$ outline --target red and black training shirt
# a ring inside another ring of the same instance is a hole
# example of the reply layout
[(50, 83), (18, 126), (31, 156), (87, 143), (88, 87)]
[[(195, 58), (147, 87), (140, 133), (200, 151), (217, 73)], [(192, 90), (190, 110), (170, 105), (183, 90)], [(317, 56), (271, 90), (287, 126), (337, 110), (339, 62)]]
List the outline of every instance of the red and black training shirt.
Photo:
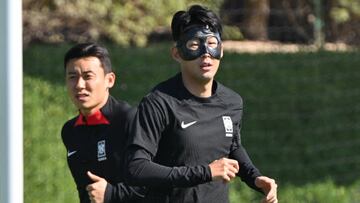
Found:
[(131, 187), (124, 184), (123, 169), (123, 158), (128, 137), (128, 129), (135, 111), (130, 105), (125, 102), (116, 100), (113, 96), (109, 96), (107, 103), (97, 112), (87, 117), (85, 117), (81, 114), (66, 122), (63, 127), (61, 133), (63, 142), (67, 151), (67, 162), (77, 187), (81, 203), (85, 203), (90, 202), (88, 194), (85, 187), (92, 182), (87, 175), (87, 170), (96, 175), (106, 179), (108, 183), (105, 194), (105, 202), (135, 202), (143, 196), (143, 188), (137, 187)]

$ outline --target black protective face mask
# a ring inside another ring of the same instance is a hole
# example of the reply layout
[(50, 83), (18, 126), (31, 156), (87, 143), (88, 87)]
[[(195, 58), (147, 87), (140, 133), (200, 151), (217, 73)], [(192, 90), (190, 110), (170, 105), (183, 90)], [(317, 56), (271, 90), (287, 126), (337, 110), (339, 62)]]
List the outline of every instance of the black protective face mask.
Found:
[(180, 38), (177, 42), (176, 46), (179, 50), (180, 55), (182, 59), (187, 60), (193, 60), (207, 53), (209, 53), (213, 58), (217, 59), (221, 59), (221, 41), (219, 33), (215, 32), (215, 33), (210, 30), (207, 26), (198, 26), (191, 28), (183, 33)]

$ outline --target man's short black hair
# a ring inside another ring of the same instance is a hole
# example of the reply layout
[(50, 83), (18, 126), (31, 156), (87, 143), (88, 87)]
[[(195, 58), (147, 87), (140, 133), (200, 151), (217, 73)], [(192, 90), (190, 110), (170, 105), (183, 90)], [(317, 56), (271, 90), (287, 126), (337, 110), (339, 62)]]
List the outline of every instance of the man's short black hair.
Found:
[(198, 5), (194, 5), (190, 7), (188, 11), (179, 11), (174, 14), (171, 25), (172, 32), (172, 36), (174, 41), (178, 41), (182, 33), (190, 26), (194, 25), (198, 25), (203, 26), (208, 25), (211, 31), (213, 32), (217, 32), (220, 34), (220, 38), (222, 33), (222, 28), (220, 20), (214, 12), (210, 10), (205, 7)]
[(110, 59), (108, 50), (106, 48), (95, 43), (81, 43), (74, 46), (70, 49), (69, 49), (65, 55), (64, 60), (64, 67), (66, 70), (66, 66), (69, 61), (73, 59), (77, 59), (87, 57), (96, 57), (99, 59), (102, 66), (104, 70), (105, 74), (108, 73), (112, 72), (111, 60)]

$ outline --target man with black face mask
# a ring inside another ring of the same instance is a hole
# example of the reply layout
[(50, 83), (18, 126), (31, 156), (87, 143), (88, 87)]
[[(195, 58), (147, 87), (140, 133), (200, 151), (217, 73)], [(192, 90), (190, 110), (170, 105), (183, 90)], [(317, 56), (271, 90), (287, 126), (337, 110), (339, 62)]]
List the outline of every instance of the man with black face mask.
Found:
[(221, 35), (222, 28), (218, 18), (213, 12), (195, 4), (187, 11), (179, 11), (173, 17), (171, 26), (173, 38), (176, 43), (171, 52), (172, 56), (180, 65), (180, 73), (156, 86), (140, 103), (131, 132), (133, 139), (129, 145), (126, 157), (126, 180), (131, 184), (147, 186), (149, 190), (143, 202), (154, 202), (158, 203), (167, 202), (189, 202), (224, 203), (229, 202), (229, 181), (238, 176), (250, 187), (265, 194), (264, 202), (277, 203), (277, 185), (273, 179), (261, 175), (259, 171), (252, 163), (240, 141), (240, 131), (243, 108), (242, 99), (238, 94), (214, 80), (217, 71), (223, 54)]

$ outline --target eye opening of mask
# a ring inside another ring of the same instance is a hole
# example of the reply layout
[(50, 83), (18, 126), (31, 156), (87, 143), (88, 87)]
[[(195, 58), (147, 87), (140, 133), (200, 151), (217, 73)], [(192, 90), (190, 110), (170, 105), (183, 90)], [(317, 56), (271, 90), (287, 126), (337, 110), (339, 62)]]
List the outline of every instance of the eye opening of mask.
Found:
[(191, 39), (186, 42), (186, 48), (193, 51), (198, 50), (200, 46), (200, 41), (201, 40), (197, 39), (193, 38), (195, 39)]
[[(219, 43), (218, 39), (214, 36), (209, 36), (205, 39), (193, 38), (187, 41), (186, 44), (186, 48), (192, 51), (195, 51), (199, 49), (202, 43), (203, 43), (208, 47), (214, 49), (218, 47)], [(204, 41), (206, 42), (201, 42)]]

